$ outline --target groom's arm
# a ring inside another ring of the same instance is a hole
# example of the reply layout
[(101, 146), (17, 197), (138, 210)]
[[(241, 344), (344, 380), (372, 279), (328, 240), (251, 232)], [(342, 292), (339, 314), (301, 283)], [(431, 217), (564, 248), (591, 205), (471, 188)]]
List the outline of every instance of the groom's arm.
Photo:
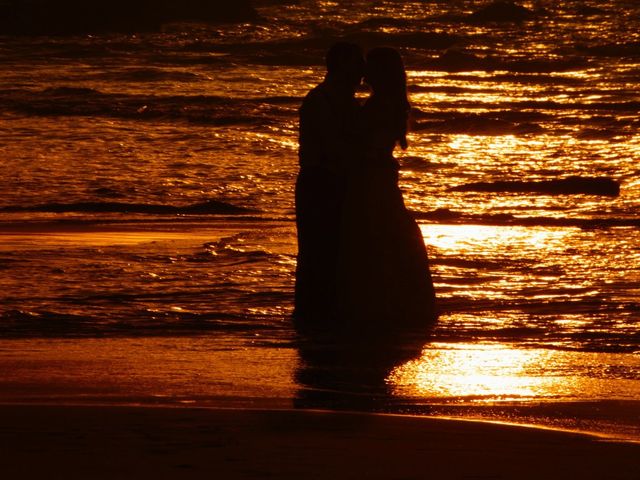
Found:
[(330, 107), (324, 96), (316, 90), (312, 90), (305, 98), (300, 108), (299, 141), (299, 155), (301, 167), (323, 167), (327, 168), (328, 158), (326, 145), (328, 135), (327, 126), (330, 122), (331, 116)]

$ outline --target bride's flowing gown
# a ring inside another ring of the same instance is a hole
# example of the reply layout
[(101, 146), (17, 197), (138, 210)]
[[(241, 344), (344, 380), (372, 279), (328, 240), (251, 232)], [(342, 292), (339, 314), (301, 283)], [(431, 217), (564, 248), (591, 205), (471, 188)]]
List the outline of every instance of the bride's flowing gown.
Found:
[(363, 154), (354, 164), (348, 176), (347, 196), (344, 207), (339, 269), (339, 301), (345, 321), (353, 326), (374, 326), (384, 328), (427, 325), (436, 319), (435, 296), (426, 249), (419, 227), (406, 208), (398, 184), (398, 164), (392, 154), (397, 140), (389, 123), (385, 103), (373, 97), (367, 101), (362, 110), (363, 138)]

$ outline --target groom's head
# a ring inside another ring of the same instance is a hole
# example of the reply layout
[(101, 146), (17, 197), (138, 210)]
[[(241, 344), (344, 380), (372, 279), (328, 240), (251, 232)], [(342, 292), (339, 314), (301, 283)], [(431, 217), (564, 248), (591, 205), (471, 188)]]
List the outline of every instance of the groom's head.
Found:
[(348, 42), (337, 42), (328, 51), (326, 57), (327, 77), (333, 81), (342, 83), (347, 87), (355, 89), (361, 83), (364, 72), (365, 63), (363, 49), (355, 44)]

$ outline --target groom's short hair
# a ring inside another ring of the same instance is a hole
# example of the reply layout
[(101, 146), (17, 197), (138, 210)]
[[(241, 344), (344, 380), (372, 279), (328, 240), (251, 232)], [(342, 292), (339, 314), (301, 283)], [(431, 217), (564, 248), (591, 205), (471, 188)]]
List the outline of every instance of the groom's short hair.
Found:
[(352, 69), (355, 63), (362, 61), (363, 64), (364, 53), (362, 48), (356, 44), (344, 41), (340, 41), (331, 46), (326, 55), (326, 62), (327, 72), (330, 74), (336, 73), (347, 70)]

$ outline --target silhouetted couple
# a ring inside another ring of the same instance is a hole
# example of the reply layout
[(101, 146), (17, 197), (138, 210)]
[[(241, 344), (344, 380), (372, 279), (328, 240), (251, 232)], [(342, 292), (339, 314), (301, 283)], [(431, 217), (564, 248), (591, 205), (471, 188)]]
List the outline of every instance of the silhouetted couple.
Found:
[[(361, 47), (341, 41), (330, 48), (326, 56), (327, 72), (324, 81), (309, 92), (300, 108), (300, 170), (296, 186), (296, 212), (298, 239), (298, 261), (296, 274), (295, 321), (298, 327), (360, 328), (392, 329), (396, 327), (426, 325), (436, 319), (434, 290), (429, 268), (427, 254), (419, 228), (406, 208), (398, 184), (398, 163), (392, 154), (396, 145), (407, 148), (407, 126), (410, 107), (407, 95), (404, 65), (398, 52), (390, 48), (376, 48), (369, 51), (365, 60)], [(363, 77), (373, 93), (362, 104), (354, 97)]]

